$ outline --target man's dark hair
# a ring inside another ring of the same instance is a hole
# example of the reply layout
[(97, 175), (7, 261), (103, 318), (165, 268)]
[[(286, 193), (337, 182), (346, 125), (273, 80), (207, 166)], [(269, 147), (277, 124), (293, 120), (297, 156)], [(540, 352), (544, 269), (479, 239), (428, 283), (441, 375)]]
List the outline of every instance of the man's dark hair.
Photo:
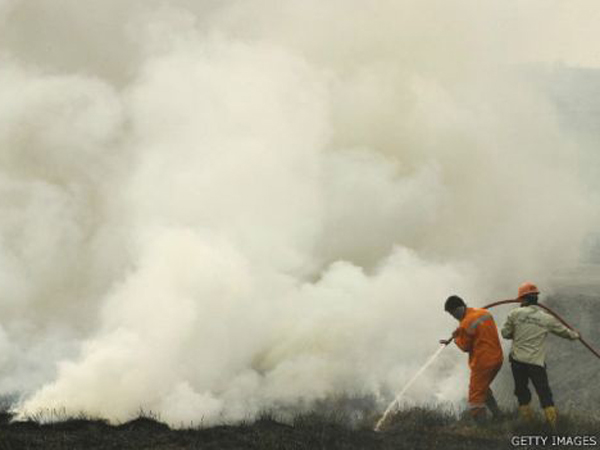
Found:
[(466, 304), (463, 300), (463, 299), (456, 295), (451, 295), (453, 296), (448, 297), (445, 303), (445, 311), (450, 312), (454, 311), (457, 308), (462, 306), (466, 306)]
[(523, 306), (532, 305), (536, 305), (538, 302), (538, 293), (531, 293), (526, 295), (521, 298), (521, 303)]

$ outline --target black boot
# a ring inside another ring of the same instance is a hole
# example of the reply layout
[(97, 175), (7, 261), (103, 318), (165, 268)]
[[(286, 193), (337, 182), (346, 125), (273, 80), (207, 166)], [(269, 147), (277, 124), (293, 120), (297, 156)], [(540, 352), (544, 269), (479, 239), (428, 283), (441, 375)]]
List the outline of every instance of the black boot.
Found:
[(485, 403), (495, 419), (499, 419), (502, 415), (502, 413), (491, 390), (490, 390), (486, 399)]

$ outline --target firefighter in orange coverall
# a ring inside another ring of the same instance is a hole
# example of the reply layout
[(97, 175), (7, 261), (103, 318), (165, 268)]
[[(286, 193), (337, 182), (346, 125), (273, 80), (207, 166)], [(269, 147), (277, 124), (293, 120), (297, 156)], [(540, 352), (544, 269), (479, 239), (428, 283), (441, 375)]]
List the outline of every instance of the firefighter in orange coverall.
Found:
[[(470, 378), (468, 400), (468, 412), (477, 423), (486, 418), (486, 405), (490, 410), (495, 418), (501, 414), (490, 386), (501, 367), (503, 360), (503, 354), (496, 325), (490, 313), (484, 309), (468, 307), (459, 296), (449, 296), (445, 303), (445, 310), (459, 321), (459, 327), (454, 331), (453, 336), (456, 345), (462, 350), (469, 353), (469, 366), (471, 371)], [(441, 340), (440, 343), (447, 345), (452, 340)]]

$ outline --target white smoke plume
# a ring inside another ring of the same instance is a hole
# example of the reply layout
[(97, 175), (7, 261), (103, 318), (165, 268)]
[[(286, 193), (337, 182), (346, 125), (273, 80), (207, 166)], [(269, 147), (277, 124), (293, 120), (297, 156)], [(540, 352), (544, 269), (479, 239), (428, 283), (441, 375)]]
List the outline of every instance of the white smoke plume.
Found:
[[(573, 130), (565, 129), (549, 96), (528, 74), (527, 63), (560, 61), (575, 65), (597, 65), (587, 39), (598, 31), (587, 25), (600, 8), (593, 2), (571, 2), (570, 21), (559, 22), (562, 2), (484, 2), (464, 0), (346, 1), (75, 1), (34, 2), (2, 0), (0, 8), (0, 393), (23, 393), (22, 414), (57, 407), (123, 421), (145, 408), (170, 423), (223, 423), (252, 418), (265, 409), (310, 407), (312, 402), (337, 395), (376, 395), (384, 401), (405, 382), (455, 325), (443, 311), (443, 300), (456, 292), (473, 305), (514, 295), (517, 284), (529, 278), (551, 289), (553, 272), (577, 264), (586, 238), (597, 229), (596, 190), (581, 173), (586, 154)], [(458, 400), (466, 394), (455, 380), (465, 364), (462, 354), (451, 352), (412, 393), (416, 401)], [(558, 46), (556, 25), (571, 33)]]

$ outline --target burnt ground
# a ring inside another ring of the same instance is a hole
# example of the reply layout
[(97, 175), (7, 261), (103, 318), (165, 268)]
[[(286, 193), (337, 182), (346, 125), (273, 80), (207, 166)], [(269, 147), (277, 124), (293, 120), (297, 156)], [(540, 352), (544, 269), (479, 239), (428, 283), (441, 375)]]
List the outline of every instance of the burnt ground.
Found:
[[(47, 450), (108, 449), (131, 450), (135, 449), (156, 450), (208, 449), (215, 450), (254, 449), (268, 450), (273, 449), (320, 449), (391, 449), (397, 450), (420, 449), (451, 449), (570, 448), (582, 448), (582, 445), (540, 446), (514, 447), (511, 443), (512, 436), (546, 436), (550, 440), (552, 434), (541, 421), (525, 427), (512, 417), (478, 426), (458, 421), (451, 413), (432, 409), (412, 408), (398, 413), (390, 422), (384, 431), (377, 433), (372, 430), (372, 418), (359, 425), (350, 426), (342, 420), (329, 418), (315, 414), (299, 416), (290, 423), (283, 423), (267, 416), (253, 423), (206, 428), (174, 429), (149, 417), (141, 417), (120, 425), (111, 425), (101, 420), (79, 419), (70, 419), (51, 424), (41, 424), (33, 421), (25, 422), (10, 422), (11, 416), (5, 412), (1, 417), (0, 430), (0, 450), (25, 450), (42, 449)], [(577, 418), (564, 415), (555, 434), (562, 436), (588, 436), (587, 440), (597, 443), (585, 448), (600, 448), (600, 418)]]

